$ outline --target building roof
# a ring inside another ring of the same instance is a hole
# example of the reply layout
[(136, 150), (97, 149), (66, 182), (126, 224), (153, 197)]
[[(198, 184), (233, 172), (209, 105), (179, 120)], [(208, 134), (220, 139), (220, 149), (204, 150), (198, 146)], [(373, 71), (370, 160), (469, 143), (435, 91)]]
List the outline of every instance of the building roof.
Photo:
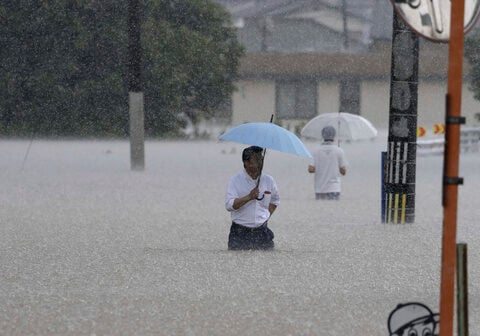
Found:
[[(368, 53), (347, 53), (343, 51), (336, 53), (324, 53), (320, 52), (310, 53), (248, 53), (242, 58), (240, 66), (240, 75), (244, 78), (288, 77), (339, 78), (343, 76), (357, 76), (374, 78), (390, 76), (391, 66), (391, 44), (394, 8), (389, 0), (213, 0), (225, 7), (231, 14), (234, 19), (276, 16), (294, 19), (300, 18), (312, 21), (336, 31), (343, 29), (340, 23), (342, 18), (337, 15), (345, 10), (348, 17), (350, 31), (355, 33), (355, 21), (371, 26), (363, 31), (369, 34), (364, 41), (370, 41)], [(448, 44), (433, 43), (420, 37), (419, 72), (419, 78), (446, 78), (448, 70)], [(464, 75), (469, 72), (469, 64), (465, 60), (464, 65)], [(341, 7), (345, 1), (346, 7)], [(336, 22), (331, 20), (336, 17)]]
[(388, 0), (213, 0), (226, 8), (230, 13), (234, 20), (249, 18), (272, 17), (280, 17), (294, 19), (303, 18), (337, 31), (343, 30), (342, 17), (346, 17), (348, 22), (347, 29), (355, 31), (359, 29), (359, 25), (368, 25), (368, 29), (362, 28), (369, 36), (364, 39), (391, 39), (393, 7)]

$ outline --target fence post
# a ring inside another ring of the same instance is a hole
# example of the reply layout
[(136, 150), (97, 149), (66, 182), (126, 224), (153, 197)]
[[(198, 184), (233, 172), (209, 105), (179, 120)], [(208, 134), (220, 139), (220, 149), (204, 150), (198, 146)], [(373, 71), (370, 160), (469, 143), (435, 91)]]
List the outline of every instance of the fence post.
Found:
[(382, 150), (381, 155), (381, 221), (382, 223), (386, 223), (386, 197), (385, 184), (386, 166), (386, 162), (387, 152)]
[(463, 243), (459, 243), (457, 246), (457, 328), (458, 336), (469, 336), (468, 323), (468, 287), (467, 254), (467, 244)]

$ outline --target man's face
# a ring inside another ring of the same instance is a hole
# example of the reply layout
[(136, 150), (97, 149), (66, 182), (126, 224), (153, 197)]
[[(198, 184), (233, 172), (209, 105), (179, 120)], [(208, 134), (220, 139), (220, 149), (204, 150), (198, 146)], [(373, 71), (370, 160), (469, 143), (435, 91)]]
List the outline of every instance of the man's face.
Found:
[(259, 175), (261, 171), (262, 165), (262, 159), (263, 159), (261, 154), (253, 154), (248, 160), (244, 161), (244, 167), (248, 174), (254, 179), (256, 179)]

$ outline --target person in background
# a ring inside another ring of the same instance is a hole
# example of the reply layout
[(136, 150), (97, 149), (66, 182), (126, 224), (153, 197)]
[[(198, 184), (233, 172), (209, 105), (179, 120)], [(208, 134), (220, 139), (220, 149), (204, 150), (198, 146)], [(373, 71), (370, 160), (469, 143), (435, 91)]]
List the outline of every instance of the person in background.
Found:
[(341, 181), (340, 177), (346, 174), (346, 169), (347, 163), (343, 149), (334, 144), (334, 140), (336, 133), (335, 128), (331, 126), (327, 126), (322, 129), (322, 134), (323, 142), (318, 151), (313, 154), (314, 164), (308, 166), (308, 173), (315, 173), (314, 180), (314, 186), (315, 196), (317, 200), (339, 200), (341, 189)]
[(272, 176), (266, 174), (262, 174), (263, 162), (262, 148), (255, 146), (251, 146), (242, 151), (243, 170), (230, 178), (226, 191), (225, 204), (226, 210), (230, 212), (232, 221), (228, 241), (228, 250), (271, 249), (275, 246), (273, 240), (274, 235), (267, 225), (268, 221), (280, 202), (278, 189), (275, 181)]

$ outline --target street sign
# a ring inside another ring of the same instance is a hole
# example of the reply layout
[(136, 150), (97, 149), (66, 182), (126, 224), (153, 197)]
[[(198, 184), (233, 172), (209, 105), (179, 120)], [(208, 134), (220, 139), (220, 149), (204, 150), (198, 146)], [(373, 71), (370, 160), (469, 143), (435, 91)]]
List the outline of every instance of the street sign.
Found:
[[(391, 0), (396, 11), (409, 27), (420, 35), (427, 39), (437, 42), (448, 42), (450, 38), (451, 8), (451, 0)], [(464, 19), (464, 32), (467, 33), (475, 24), (479, 16), (480, 10), (480, 0), (465, 0)]]

